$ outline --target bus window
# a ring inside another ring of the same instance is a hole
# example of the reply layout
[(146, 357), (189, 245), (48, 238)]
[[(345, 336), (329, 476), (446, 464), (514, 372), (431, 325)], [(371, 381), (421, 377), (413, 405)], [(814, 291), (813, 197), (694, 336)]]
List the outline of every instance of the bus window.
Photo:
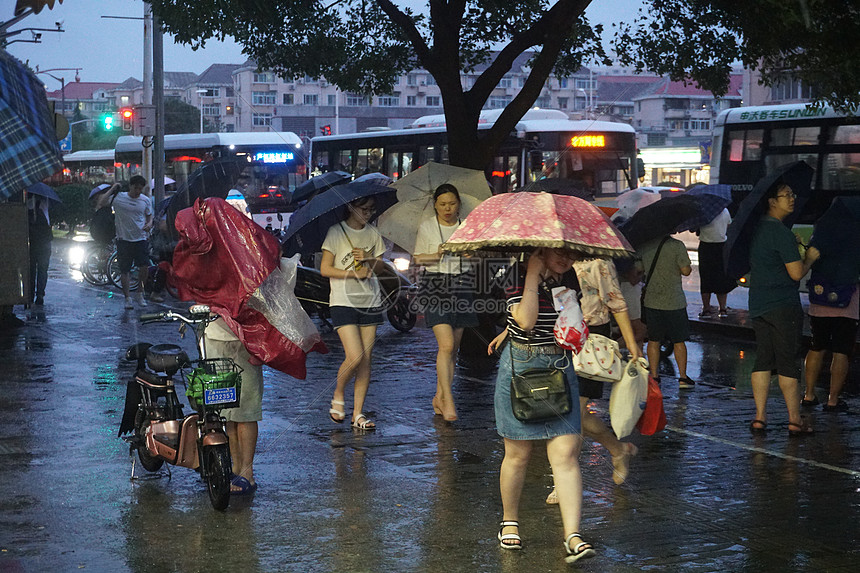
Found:
[(321, 172), (326, 172), (332, 170), (329, 161), (329, 156), (327, 151), (323, 151), (318, 154), (315, 159), (315, 165), (313, 166)]
[(446, 144), (447, 145), (442, 145), (440, 148), (440, 153), (439, 162), (444, 164), (448, 164), (449, 162), (448, 149), (448, 145)]
[(342, 150), (339, 155), (338, 164), (336, 170), (344, 171), (349, 173), (353, 173), (353, 169), (352, 154), (350, 150)]
[(391, 153), (388, 157), (388, 161), (387, 172), (388, 176), (395, 180), (396, 180), (402, 177), (402, 175), (400, 172), (400, 154), (395, 153)]
[(419, 146), (419, 158), (418, 160), (420, 165), (423, 165), (431, 161), (436, 161), (435, 154), (435, 146)]
[(773, 129), (771, 132), (770, 147), (784, 146), (819, 145), (820, 127), (800, 127), (798, 128), (791, 128)]
[(831, 131), (832, 132), (830, 144), (851, 144), (855, 145), (860, 144), (860, 125), (841, 125), (836, 127), (836, 129)]
[(400, 178), (408, 174), (412, 171), (413, 161), (413, 153), (409, 152), (405, 152), (401, 154), (401, 173)]
[[(766, 173), (771, 173), (781, 167), (797, 161), (804, 161), (815, 170), (818, 160), (818, 154), (812, 153), (791, 153), (787, 154), (774, 154), (768, 155), (765, 159), (765, 167)], [(816, 177), (814, 174), (810, 185), (812, 189), (816, 189)]]
[(826, 189), (831, 189), (840, 191), (845, 190), (857, 191), (860, 190), (860, 153), (832, 153), (824, 156), (822, 179), (822, 187)]
[(753, 161), (761, 159), (761, 152), (763, 136), (763, 130), (759, 129), (755, 130), (739, 130), (730, 132), (727, 137), (728, 161), (736, 162), (743, 161)]

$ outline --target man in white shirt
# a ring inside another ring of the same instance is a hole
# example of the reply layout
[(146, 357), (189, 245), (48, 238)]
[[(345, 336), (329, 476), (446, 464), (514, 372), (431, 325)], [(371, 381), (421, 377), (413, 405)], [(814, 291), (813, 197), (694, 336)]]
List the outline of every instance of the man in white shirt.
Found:
[[(142, 193), (146, 183), (145, 178), (139, 175), (134, 175), (129, 182), (129, 191), (119, 193), (113, 201), (117, 235), (117, 255), (126, 309), (134, 309), (129, 289), (129, 274), (134, 263), (141, 269), (146, 269), (149, 265), (149, 254), (147, 238), (153, 224), (153, 209), (151, 199)], [(138, 296), (138, 301), (141, 306), (147, 306), (141, 289)]]

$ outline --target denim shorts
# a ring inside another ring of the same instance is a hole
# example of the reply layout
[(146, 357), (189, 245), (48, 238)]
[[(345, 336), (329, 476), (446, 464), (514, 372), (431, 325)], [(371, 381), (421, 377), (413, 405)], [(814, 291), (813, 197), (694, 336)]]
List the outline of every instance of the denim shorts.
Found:
[(442, 273), (426, 273), (422, 278), (419, 293), (419, 303), (424, 310), (425, 321), (428, 329), (440, 324), (450, 325), (453, 329), (477, 327), (479, 323), (477, 315), (474, 311), (474, 295), (468, 287), (469, 276), (463, 275), (450, 275)]
[[(561, 354), (543, 354), (530, 352), (519, 348), (512, 348), (512, 344), (506, 343), (501, 352), (494, 397), (495, 420), (498, 434), (505, 438), (515, 440), (546, 440), (562, 435), (581, 434), (581, 428), (577, 378), (568, 352)], [(571, 402), (571, 409), (568, 414), (540, 422), (521, 422), (514, 417), (511, 404), (510, 391), (512, 358), (512, 351), (514, 366), (518, 374), (531, 368), (541, 368), (554, 367), (563, 369), (570, 388)]]
[(333, 326), (336, 329), (342, 326), (351, 325), (366, 326), (382, 324), (383, 320), (382, 315), (382, 311), (380, 307), (366, 308), (357, 308), (342, 306), (333, 306), (329, 309)]

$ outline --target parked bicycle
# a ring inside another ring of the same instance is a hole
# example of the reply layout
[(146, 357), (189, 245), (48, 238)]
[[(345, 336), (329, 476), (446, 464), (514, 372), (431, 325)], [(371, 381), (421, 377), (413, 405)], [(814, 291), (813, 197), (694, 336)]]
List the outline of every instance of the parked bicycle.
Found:
[[(196, 469), (206, 483), (211, 505), (218, 510), (224, 510), (229, 504), (232, 463), (224, 419), (220, 410), (239, 406), (241, 383), (241, 368), (229, 358), (208, 358), (203, 337), (206, 326), (218, 318), (207, 305), (193, 305), (187, 314), (171, 311), (140, 315), (141, 323), (180, 321), (182, 333), (189, 326), (195, 335), (198, 360), (191, 361), (179, 345), (139, 343), (127, 349), (126, 358), (137, 361), (137, 370), (133, 379), (128, 382), (125, 407), (118, 434), (129, 443), (130, 456), (136, 454), (144, 470), (157, 472), (166, 463)], [(174, 375), (181, 373), (186, 389), (186, 395), (193, 413), (184, 416), (183, 406), (177, 395)], [(135, 470), (132, 456), (132, 477)]]

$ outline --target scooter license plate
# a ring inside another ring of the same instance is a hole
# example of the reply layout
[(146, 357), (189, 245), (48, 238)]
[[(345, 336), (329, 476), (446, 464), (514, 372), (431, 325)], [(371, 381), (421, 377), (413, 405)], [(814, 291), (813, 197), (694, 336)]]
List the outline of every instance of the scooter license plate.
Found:
[(204, 390), (204, 403), (207, 405), (223, 404), (237, 401), (237, 395), (235, 386), (230, 388), (214, 389), (208, 389)]

